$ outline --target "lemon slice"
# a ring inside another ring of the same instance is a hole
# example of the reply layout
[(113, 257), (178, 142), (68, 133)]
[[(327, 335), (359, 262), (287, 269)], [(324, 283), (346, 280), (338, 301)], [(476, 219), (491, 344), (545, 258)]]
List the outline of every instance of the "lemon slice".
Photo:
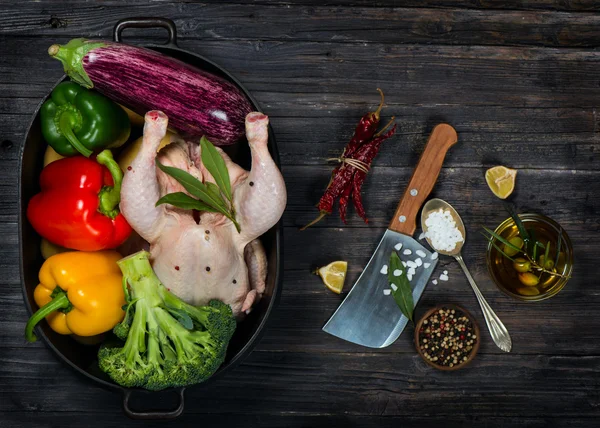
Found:
[(316, 273), (321, 277), (323, 281), (327, 288), (337, 294), (340, 294), (343, 288), (347, 270), (347, 261), (334, 261), (326, 266), (319, 268)]
[(497, 166), (487, 170), (485, 175), (486, 181), (489, 187), (494, 194), (496, 196), (501, 199), (505, 199), (513, 192), (515, 185), (515, 181), (517, 173), (517, 170), (508, 168), (504, 166)]

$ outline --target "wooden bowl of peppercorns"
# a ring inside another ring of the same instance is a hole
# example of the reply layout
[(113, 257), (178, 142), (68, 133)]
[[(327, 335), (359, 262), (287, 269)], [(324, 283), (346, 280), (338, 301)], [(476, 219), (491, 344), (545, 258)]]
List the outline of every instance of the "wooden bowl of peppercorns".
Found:
[(443, 304), (435, 307), (426, 312), (416, 325), (414, 338), (417, 351), (424, 361), (429, 365), (437, 369), (447, 371), (456, 370), (464, 367), (472, 360), (479, 350), (480, 338), (480, 332), (478, 324), (472, 315), (462, 307), (452, 304)]

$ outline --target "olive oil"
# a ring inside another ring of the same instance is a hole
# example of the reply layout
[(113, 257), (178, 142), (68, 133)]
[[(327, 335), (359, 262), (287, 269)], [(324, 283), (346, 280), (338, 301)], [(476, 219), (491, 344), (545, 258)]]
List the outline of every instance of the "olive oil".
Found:
[[(509, 295), (524, 300), (534, 301), (546, 299), (556, 294), (563, 288), (571, 274), (573, 262), (572, 245), (565, 231), (562, 231), (560, 250), (557, 257), (558, 242), (560, 231), (560, 226), (552, 220), (539, 214), (523, 214), (519, 215), (524, 226), (530, 235), (545, 246), (550, 245), (548, 260), (544, 260), (545, 250), (538, 246), (535, 256), (536, 263), (544, 265), (547, 270), (556, 272), (562, 275), (554, 275), (533, 269), (529, 272), (522, 273), (522, 261), (514, 262), (518, 257), (525, 257), (522, 252), (510, 257), (514, 260), (506, 257), (489, 243), (487, 258), (490, 275), (500, 289)], [(502, 223), (494, 232), (512, 243), (513, 238), (520, 237), (518, 229), (513, 220), (509, 218)], [(503, 250), (505, 246), (496, 240), (496, 244)], [(528, 255), (533, 256), (530, 250)]]

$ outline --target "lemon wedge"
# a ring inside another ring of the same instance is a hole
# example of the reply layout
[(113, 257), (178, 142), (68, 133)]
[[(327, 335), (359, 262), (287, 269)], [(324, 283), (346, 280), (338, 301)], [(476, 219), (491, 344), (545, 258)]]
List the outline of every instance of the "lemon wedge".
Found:
[(514, 191), (517, 170), (508, 168), (504, 166), (497, 166), (487, 170), (485, 174), (485, 178), (488, 185), (494, 195), (501, 199), (505, 199)]
[(340, 294), (343, 288), (347, 270), (347, 261), (334, 261), (326, 266), (319, 268), (316, 272), (322, 279), (327, 288), (337, 294)]

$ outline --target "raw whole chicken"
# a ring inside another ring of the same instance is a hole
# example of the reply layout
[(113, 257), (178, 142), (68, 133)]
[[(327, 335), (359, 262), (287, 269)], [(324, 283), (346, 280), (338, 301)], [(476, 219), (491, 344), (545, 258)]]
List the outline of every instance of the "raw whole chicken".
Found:
[[(187, 302), (196, 305), (206, 304), (210, 299), (218, 299), (230, 305), (236, 316), (246, 313), (264, 292), (267, 260), (264, 248), (257, 238), (275, 225), (282, 215), (286, 204), (286, 191), (283, 178), (268, 150), (268, 117), (256, 111), (246, 116), (246, 134), (252, 157), (251, 172), (245, 171), (219, 149), (228, 169), (233, 193), (233, 203), (242, 232), (238, 233), (233, 223), (221, 214), (206, 212), (195, 213), (168, 205), (155, 206), (156, 201), (167, 193), (186, 192), (180, 184), (156, 167), (155, 160), (160, 142), (167, 130), (168, 118), (160, 110), (146, 113), (142, 147), (125, 174), (121, 194), (121, 211), (135, 231), (150, 244), (150, 250), (154, 271), (166, 287)], [(164, 165), (181, 168), (202, 181), (215, 181), (202, 164), (199, 144), (180, 141), (168, 145), (159, 152), (158, 159)]]

